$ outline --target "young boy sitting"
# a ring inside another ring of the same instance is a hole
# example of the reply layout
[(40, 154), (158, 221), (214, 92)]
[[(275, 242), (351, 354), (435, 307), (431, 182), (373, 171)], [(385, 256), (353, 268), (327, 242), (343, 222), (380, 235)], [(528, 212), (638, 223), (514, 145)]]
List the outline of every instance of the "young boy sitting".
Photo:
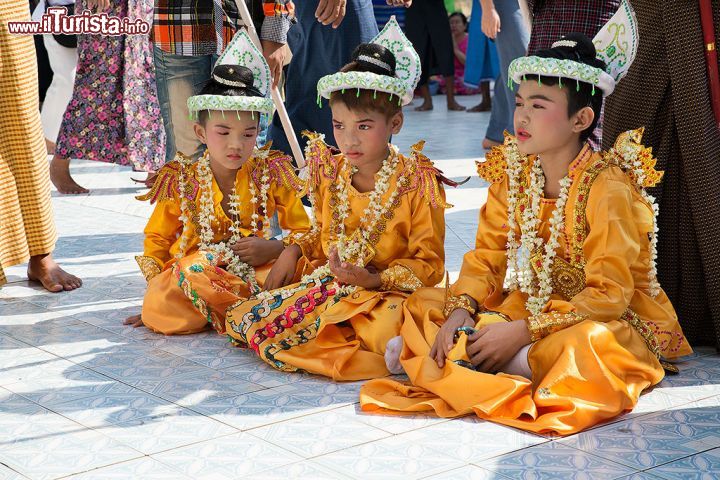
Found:
[(481, 177), (491, 183), (486, 205), (481, 209), (475, 249), (465, 255), (459, 278), (449, 289), (422, 289), (408, 299), (401, 334), (404, 345), (398, 361), (409, 376), (409, 384), (382, 379), (369, 382), (360, 390), (363, 410), (432, 411), (445, 418), (473, 414), (485, 419), (536, 432), (575, 433), (633, 408), (641, 392), (662, 380), (665, 369), (675, 368), (661, 360), (691, 353), (671, 304), (655, 277), (655, 206), (643, 188), (655, 185), (662, 178), (649, 151), (639, 144), (641, 131), (628, 132), (619, 138), (614, 149), (604, 154), (593, 152), (586, 142), (599, 117), (603, 95), (610, 95), (617, 79), (607, 74), (591, 40), (580, 34), (570, 34), (536, 56), (514, 60), (509, 75), (519, 84), (514, 121), (517, 138), (507, 136), (504, 146), (496, 148), (478, 168)]
[[(302, 185), (295, 174), (288, 157), (280, 152), (256, 147), (259, 113), (272, 111), (272, 101), (265, 96), (270, 80), (264, 59), (254, 46), (245, 32), (239, 32), (219, 59), (209, 82), (198, 95), (188, 99), (189, 110), (196, 115), (195, 133), (208, 149), (195, 164), (182, 155), (161, 169), (152, 190), (140, 199), (150, 199), (156, 206), (145, 230), (144, 254), (136, 259), (149, 284), (141, 314), (124, 321), (137, 327), (143, 324), (155, 332), (166, 334), (187, 334), (201, 331), (211, 323), (222, 333), (226, 308), (240, 298), (259, 292), (272, 264), (285, 248), (284, 242), (272, 238), (270, 220), (276, 212), (282, 228), (296, 234), (308, 231), (309, 223), (306, 213), (296, 194)], [(193, 285), (187, 273), (205, 273), (207, 281)], [(260, 72), (257, 79), (252, 72)]]
[[(314, 215), (312, 229), (306, 234), (292, 236), (291, 245), (285, 249), (273, 266), (265, 285), (270, 291), (235, 304), (227, 311), (226, 330), (238, 343), (252, 348), (265, 361), (276, 368), (289, 371), (302, 370), (340, 380), (365, 379), (389, 374), (383, 358), (388, 341), (398, 335), (402, 319), (402, 302), (417, 288), (436, 285), (444, 275), (444, 192), (437, 180), (439, 173), (421, 152), (422, 144), (415, 145), (410, 156), (403, 156), (388, 140), (400, 131), (403, 121), (401, 102), (409, 103), (419, 75), (417, 55), (393, 18), (372, 43), (359, 45), (350, 62), (339, 73), (322, 78), (318, 84), (319, 95), (329, 99), (333, 117), (334, 134), (340, 153), (333, 152), (318, 135), (311, 135), (307, 156), (308, 164), (307, 193), (312, 200)], [(288, 287), (299, 268), (315, 271)], [(392, 51), (382, 45), (396, 46)]]

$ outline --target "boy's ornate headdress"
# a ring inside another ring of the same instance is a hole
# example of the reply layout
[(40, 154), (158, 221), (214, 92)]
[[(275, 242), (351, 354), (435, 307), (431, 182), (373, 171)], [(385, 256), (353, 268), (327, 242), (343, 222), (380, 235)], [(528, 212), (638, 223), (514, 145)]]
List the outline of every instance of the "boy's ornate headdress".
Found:
[(267, 95), (270, 90), (271, 80), (269, 67), (262, 54), (256, 47), (248, 35), (243, 29), (236, 33), (219, 58), (213, 70), (212, 79), (219, 83), (231, 87), (246, 89), (250, 95), (237, 96), (221, 95), (196, 95), (189, 98), (187, 103), (191, 116), (197, 118), (199, 112), (203, 110), (238, 111), (248, 111), (266, 113), (271, 113), (273, 109), (273, 101)]
[[(522, 57), (513, 61), (509, 68), (509, 78), (516, 83), (520, 83), (526, 75), (532, 75), (570, 79), (590, 84), (600, 89), (605, 97), (609, 95), (614, 91), (615, 86), (627, 72), (635, 57), (639, 39), (637, 22), (634, 11), (627, 0), (623, 0), (618, 10), (593, 39), (596, 49), (596, 57), (603, 61), (607, 66), (604, 70), (578, 61), (567, 59), (546, 58), (535, 56)], [(562, 47), (575, 48), (576, 42), (571, 40), (561, 39), (553, 44), (552, 48)]]
[(332, 92), (343, 90), (361, 89), (387, 93), (398, 97), (398, 101), (405, 105), (412, 101), (414, 91), (420, 78), (421, 68), (420, 60), (410, 41), (406, 38), (393, 15), (381, 32), (369, 43), (380, 45), (388, 49), (395, 58), (394, 67), (381, 59), (380, 54), (360, 55), (357, 59), (374, 65), (381, 71), (386, 71), (387, 75), (366, 71), (340, 72), (322, 77), (318, 83), (318, 101), (321, 97), (329, 99)]

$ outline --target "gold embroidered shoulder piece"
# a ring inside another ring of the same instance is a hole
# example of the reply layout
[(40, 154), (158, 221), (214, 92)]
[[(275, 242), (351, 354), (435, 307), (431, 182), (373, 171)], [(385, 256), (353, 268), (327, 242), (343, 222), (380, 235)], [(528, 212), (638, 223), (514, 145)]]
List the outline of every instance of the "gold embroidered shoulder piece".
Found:
[(144, 201), (149, 200), (151, 204), (169, 200), (174, 200), (180, 194), (179, 189), (179, 181), (181, 170), (185, 169), (186, 179), (185, 178), (186, 189), (185, 194), (189, 200), (193, 201), (197, 196), (199, 189), (199, 182), (196, 176), (193, 160), (182, 153), (178, 152), (174, 160), (164, 165), (159, 171), (156, 179), (152, 187), (148, 193), (136, 197), (137, 200)]
[(664, 172), (655, 170), (657, 160), (652, 154), (652, 149), (641, 144), (644, 128), (641, 128), (624, 132), (619, 135), (613, 147), (605, 153), (605, 157), (608, 163), (617, 165), (625, 171), (626, 173), (640, 189), (652, 187), (656, 186), (662, 179)]
[(509, 148), (516, 148), (516, 138), (505, 131), (505, 137), (504, 144), (493, 147), (486, 155), (484, 162), (476, 162), (477, 170), (479, 177), (490, 183), (498, 183), (502, 182), (507, 174), (507, 161), (506, 156)]
[(425, 141), (421, 141), (411, 146), (411, 153), (410, 157), (403, 157), (404, 163), (404, 168), (403, 175), (407, 181), (406, 186), (400, 186), (403, 193), (417, 189), (419, 194), (423, 197), (428, 204), (434, 208), (450, 208), (453, 206), (445, 202), (443, 198), (440, 186), (441, 182), (451, 186), (457, 186), (458, 183), (445, 178), (440, 170), (436, 168), (431, 160), (422, 153)]
[[(278, 150), (271, 150), (271, 143), (270, 141), (263, 147), (258, 149), (255, 160), (256, 164), (252, 172), (253, 181), (258, 188), (262, 188), (262, 174), (266, 171), (269, 177), (268, 181), (277, 185), (282, 185), (297, 192), (302, 192), (304, 187), (303, 183), (297, 175), (290, 156)], [(256, 168), (259, 162), (265, 162), (267, 169)]]
[(310, 185), (316, 186), (320, 185), (321, 177), (322, 176), (332, 181), (336, 181), (339, 170), (339, 159), (336, 155), (337, 151), (325, 143), (324, 135), (313, 132), (305, 131), (301, 132), (308, 140), (305, 150), (305, 156), (307, 172), (303, 188), (298, 195), (307, 195)]

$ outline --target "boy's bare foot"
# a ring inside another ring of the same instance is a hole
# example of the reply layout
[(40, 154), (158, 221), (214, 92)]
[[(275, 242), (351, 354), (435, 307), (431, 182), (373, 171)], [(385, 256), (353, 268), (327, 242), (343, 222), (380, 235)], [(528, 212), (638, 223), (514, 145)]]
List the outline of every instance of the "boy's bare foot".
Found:
[(448, 102), (447, 107), (448, 111), (462, 111), (466, 110), (466, 107), (453, 100), (452, 102)]
[(129, 325), (135, 328), (140, 327), (144, 325), (140, 314), (136, 314), (138, 315), (133, 315), (127, 318), (123, 321), (123, 325)]
[(433, 110), (433, 106), (432, 102), (427, 102), (427, 101), (422, 104), (414, 109), (416, 111), (429, 111)]
[(468, 112), (486, 112), (491, 110), (491, 103), (489, 102), (481, 102), (481, 103), (469, 109), (468, 108)]
[(486, 138), (485, 138), (482, 143), (482, 147), (487, 150), (492, 148), (492, 147), (501, 145), (501, 143), (499, 142), (493, 141)]
[(384, 357), (387, 369), (392, 374), (401, 374), (405, 372), (400, 362), (400, 357), (403, 347), (403, 340), (401, 336), (396, 336), (389, 340), (386, 346), (386, 349)]
[(28, 280), (41, 283), (46, 290), (54, 293), (62, 291), (69, 291), (79, 288), (82, 284), (82, 280), (75, 276), (64, 271), (54, 260), (51, 254), (32, 256), (27, 269)]
[(50, 164), (50, 179), (60, 193), (65, 194), (82, 194), (89, 193), (89, 190), (76, 183), (70, 174), (69, 168), (70, 160), (56, 155), (53, 158)]

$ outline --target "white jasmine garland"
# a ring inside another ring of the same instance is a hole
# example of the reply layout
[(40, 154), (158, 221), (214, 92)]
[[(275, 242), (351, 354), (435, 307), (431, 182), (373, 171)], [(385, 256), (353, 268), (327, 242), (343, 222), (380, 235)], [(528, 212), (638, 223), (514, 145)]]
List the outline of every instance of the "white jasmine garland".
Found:
[[(539, 282), (539, 290), (536, 295), (534, 293), (529, 296), (526, 304), (528, 310), (533, 315), (538, 315), (548, 301), (553, 289), (552, 280), (552, 275), (553, 263), (560, 245), (559, 240), (560, 236), (564, 229), (565, 212), (564, 211), (568, 196), (569, 188), (572, 182), (570, 178), (566, 175), (560, 182), (561, 189), (550, 222), (550, 232), (548, 240), (545, 244), (542, 259), (542, 266), (537, 274)], [(537, 236), (537, 229), (534, 234)]]
[(519, 288), (518, 269), (518, 251), (520, 247), (520, 243), (516, 236), (516, 231), (517, 225), (515, 217), (518, 200), (518, 183), (522, 170), (522, 165), (517, 148), (507, 148), (508, 199), (507, 214), (507, 224), (508, 230), (506, 247), (507, 257), (506, 280), (507, 289), (515, 290)]
[[(241, 210), (240, 197), (235, 190), (228, 195), (229, 203), (228, 211), (233, 219), (229, 230), (231, 234), (227, 242), (213, 243), (215, 233), (212, 228), (212, 223), (216, 218), (214, 211), (212, 183), (213, 177), (209, 159), (209, 154), (207, 150), (198, 161), (197, 169), (199, 180), (199, 191), (200, 203), (198, 215), (199, 227), (198, 235), (200, 240), (199, 249), (212, 254), (211, 264), (215, 266), (221, 261), (226, 263), (225, 269), (230, 273), (243, 279), (250, 287), (252, 293), (260, 292), (260, 288), (256, 281), (254, 267), (240, 260), (230, 247), (242, 237), (240, 215)], [(182, 170), (180, 179), (181, 197), (181, 213), (180, 218), (183, 223), (183, 231), (180, 244), (182, 254), (184, 254), (187, 241), (185, 234), (189, 220), (188, 215), (187, 201), (184, 194), (186, 179)], [(261, 162), (262, 172), (261, 204), (264, 214), (264, 232), (267, 224), (267, 192), (269, 188), (269, 177), (266, 172), (265, 162)], [(250, 180), (253, 209), (255, 211), (258, 200), (254, 191), (254, 181)], [(253, 213), (254, 224), (253, 229), (256, 233), (260, 233), (257, 228), (258, 213)]]
[[(392, 206), (399, 193), (397, 187), (392, 193), (386, 202), (382, 204), (382, 198), (388, 191), (390, 187), (390, 180), (393, 174), (397, 169), (399, 162), (399, 157), (396, 149), (391, 144), (389, 156), (384, 160), (375, 180), (375, 187), (368, 197), (368, 204), (361, 216), (358, 230), (364, 236), (366, 232), (372, 232), (381, 218)], [(351, 181), (352, 175), (357, 171), (356, 167), (352, 166), (350, 174), (346, 174), (349, 163), (345, 163), (343, 170), (338, 178), (336, 194), (338, 199), (338, 219), (340, 230), (337, 243), (339, 256), (343, 262), (354, 257), (361, 263), (362, 242), (349, 238), (345, 234), (345, 220), (348, 216), (350, 208), (347, 182)], [(397, 182), (398, 187), (404, 181), (404, 177), (400, 175)], [(365, 266), (358, 263), (357, 266)]]
[(608, 153), (618, 159), (620, 159), (620, 167), (626, 171), (634, 174), (635, 182), (641, 195), (650, 206), (653, 212), (653, 230), (650, 234), (649, 243), (649, 255), (648, 276), (649, 284), (648, 289), (651, 297), (655, 298), (661, 292), (661, 287), (657, 278), (657, 268), (656, 264), (657, 256), (657, 234), (659, 230), (657, 224), (657, 220), (659, 213), (659, 207), (654, 197), (645, 190), (646, 174), (639, 156), (641, 145), (625, 142), (620, 147), (622, 151), (617, 151), (618, 144)]
[(541, 247), (543, 240), (537, 236), (540, 224), (540, 206), (541, 196), (544, 188), (545, 178), (538, 158), (537, 157), (531, 168), (530, 175), (530, 180), (526, 194), (530, 201), (528, 207), (522, 212), (521, 221), (521, 236), (520, 243), (523, 254), (517, 258), (518, 262), (518, 272), (521, 291), (529, 295), (533, 294), (534, 288), (535, 273), (530, 264), (530, 258), (535, 249)]
[[(565, 207), (572, 182), (568, 175), (560, 181), (560, 192), (550, 222), (550, 231), (548, 241), (544, 244), (539, 235), (540, 219), (540, 204), (545, 181), (539, 158), (536, 158), (531, 168), (528, 190), (524, 193), (529, 199), (529, 205), (521, 214), (521, 238), (519, 244), (515, 238), (515, 212), (518, 206), (520, 177), (524, 174), (521, 160), (516, 148), (509, 148), (508, 163), (508, 179), (509, 183), (508, 202), (508, 240), (506, 253), (509, 270), (514, 270), (509, 279), (509, 288), (519, 288), (528, 295), (526, 308), (533, 316), (541, 313), (552, 292), (552, 273), (553, 263), (560, 245), (559, 239), (564, 229)], [(536, 275), (530, 260), (533, 252), (542, 247), (542, 266)], [(521, 258), (519, 254), (521, 248), (525, 254)], [(532, 281), (537, 277), (537, 282)]]
[[(384, 160), (381, 168), (377, 175), (374, 189), (369, 196), (368, 206), (363, 212), (358, 230), (362, 232), (369, 232), (374, 230), (378, 222), (384, 214), (392, 208), (400, 192), (398, 188), (393, 191), (386, 202), (382, 204), (381, 200), (390, 188), (390, 181), (399, 164), (399, 156), (396, 148), (390, 145), (390, 155)], [(362, 243), (347, 238), (345, 234), (345, 220), (349, 217), (350, 207), (348, 195), (349, 182), (358, 169), (345, 161), (333, 187), (338, 201), (337, 207), (339, 232), (336, 246), (342, 262), (355, 256), (361, 264), (360, 254), (362, 247)], [(273, 291), (285, 298), (289, 298), (309, 283), (318, 281), (325, 277), (333, 275), (328, 262), (302, 277), (300, 285), (294, 289), (281, 289)], [(314, 202), (317, 198), (313, 194), (313, 186), (311, 182), (308, 191), (310, 199), (313, 203), (311, 231), (318, 231)], [(348, 295), (358, 289), (353, 285), (339, 285), (336, 281), (333, 287), (339, 295)], [(262, 292), (255, 297), (262, 300), (269, 300), (274, 296), (268, 292)], [(396, 182), (398, 187), (405, 182), (405, 178), (401, 173)], [(362, 264), (357, 266), (366, 266)]]

